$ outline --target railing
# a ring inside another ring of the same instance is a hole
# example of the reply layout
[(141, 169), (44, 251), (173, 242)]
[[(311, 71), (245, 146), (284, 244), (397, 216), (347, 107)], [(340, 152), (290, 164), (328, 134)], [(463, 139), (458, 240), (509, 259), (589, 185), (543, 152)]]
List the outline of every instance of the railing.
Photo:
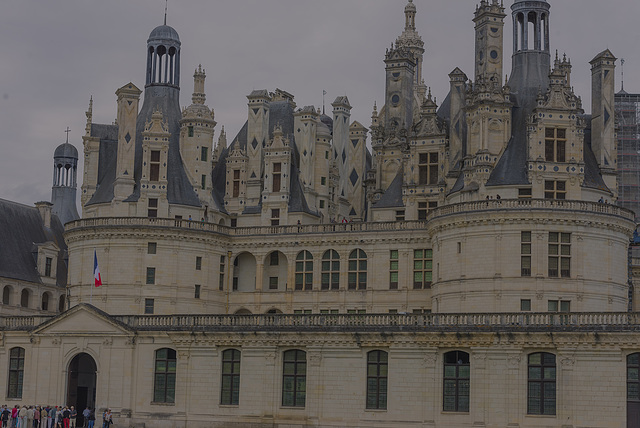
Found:
[(448, 215), (478, 211), (527, 210), (577, 211), (618, 216), (633, 221), (636, 215), (628, 209), (609, 204), (580, 201), (529, 199), (496, 199), (446, 205), (436, 209), (429, 213), (427, 221), (356, 222), (350, 223), (338, 223), (306, 225), (240, 227), (234, 228), (217, 224), (194, 220), (140, 217), (120, 217), (90, 218), (82, 219), (71, 222), (66, 225), (67, 231), (84, 228), (121, 226), (136, 227), (179, 228), (185, 230), (203, 231), (232, 236), (244, 236), (286, 234), (312, 234), (420, 230), (425, 229), (428, 221)]
[(567, 211), (576, 211), (612, 215), (621, 217), (635, 222), (635, 214), (631, 211), (625, 208), (614, 205), (603, 203), (582, 201), (566, 200), (534, 199), (492, 199), (488, 200), (461, 203), (442, 206), (429, 213), (428, 220), (452, 214), (491, 210), (544, 210)]
[[(490, 313), (468, 314), (301, 314), (219, 315), (118, 315), (112, 318), (136, 330), (148, 330), (159, 331), (163, 330), (182, 331), (202, 330), (221, 331), (358, 331), (534, 331), (640, 331), (640, 313), (624, 313), (592, 312), (590, 313)], [(15, 316), (13, 317), (0, 317), (0, 330), (31, 330), (56, 317), (52, 316)]]

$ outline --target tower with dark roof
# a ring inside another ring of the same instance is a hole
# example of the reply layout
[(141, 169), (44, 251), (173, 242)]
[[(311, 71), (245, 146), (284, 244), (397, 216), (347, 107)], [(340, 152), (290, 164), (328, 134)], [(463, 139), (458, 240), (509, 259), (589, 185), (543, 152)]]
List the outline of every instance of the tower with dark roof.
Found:
[(55, 149), (54, 156), (54, 171), (53, 178), (52, 195), (51, 199), (53, 204), (52, 213), (58, 216), (62, 224), (75, 220), (79, 218), (76, 205), (77, 172), (78, 158), (78, 151), (74, 146), (66, 142)]

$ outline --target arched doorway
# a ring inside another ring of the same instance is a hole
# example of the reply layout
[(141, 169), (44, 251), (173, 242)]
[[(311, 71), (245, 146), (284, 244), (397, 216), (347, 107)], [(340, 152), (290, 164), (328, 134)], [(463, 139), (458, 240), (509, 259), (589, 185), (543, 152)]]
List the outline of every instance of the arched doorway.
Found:
[(97, 367), (94, 359), (88, 353), (80, 353), (73, 358), (69, 365), (67, 381), (67, 399), (66, 404), (70, 406), (75, 406), (78, 413), (77, 426), (84, 426), (84, 420), (82, 413), (86, 407), (95, 408)]

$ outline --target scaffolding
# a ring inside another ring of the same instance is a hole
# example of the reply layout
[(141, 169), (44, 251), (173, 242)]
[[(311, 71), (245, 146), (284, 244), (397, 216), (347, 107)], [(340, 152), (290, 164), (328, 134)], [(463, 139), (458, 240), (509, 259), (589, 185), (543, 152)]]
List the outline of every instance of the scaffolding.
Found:
[(615, 95), (616, 114), (618, 122), (618, 205), (630, 209), (636, 213), (636, 222), (640, 217), (640, 94), (629, 94), (622, 90)]

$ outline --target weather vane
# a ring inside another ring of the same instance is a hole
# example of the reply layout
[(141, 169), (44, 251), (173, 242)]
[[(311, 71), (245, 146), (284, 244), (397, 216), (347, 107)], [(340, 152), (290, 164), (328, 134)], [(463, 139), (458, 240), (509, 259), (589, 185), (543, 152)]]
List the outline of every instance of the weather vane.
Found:
[(68, 126), (66, 130), (65, 131), (65, 132), (67, 135), (66, 139), (66, 143), (69, 143), (69, 134), (71, 131), (69, 127)]

